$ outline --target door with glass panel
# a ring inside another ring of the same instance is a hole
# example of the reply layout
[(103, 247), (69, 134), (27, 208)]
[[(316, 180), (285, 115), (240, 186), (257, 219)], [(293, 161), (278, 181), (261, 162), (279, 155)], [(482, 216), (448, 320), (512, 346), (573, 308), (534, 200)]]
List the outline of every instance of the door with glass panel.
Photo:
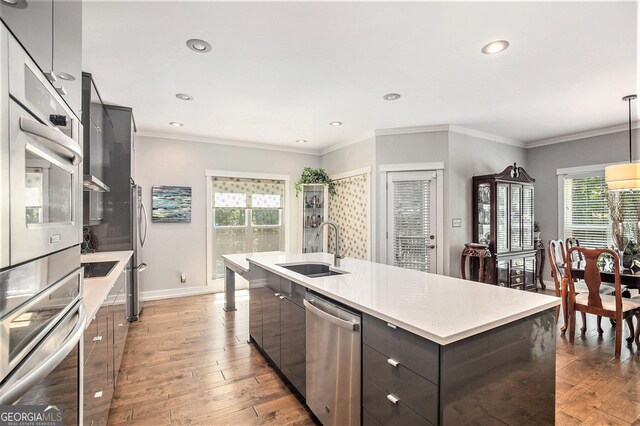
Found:
[(224, 265), (221, 256), (228, 254), (251, 253), (284, 250), (284, 225), (283, 220), (284, 198), (284, 181), (276, 180), (212, 177), (212, 213), (213, 271), (213, 279), (224, 277)]
[(436, 171), (421, 171), (419, 172), (399, 172), (387, 173), (387, 263), (398, 267), (436, 273), (436, 202)]

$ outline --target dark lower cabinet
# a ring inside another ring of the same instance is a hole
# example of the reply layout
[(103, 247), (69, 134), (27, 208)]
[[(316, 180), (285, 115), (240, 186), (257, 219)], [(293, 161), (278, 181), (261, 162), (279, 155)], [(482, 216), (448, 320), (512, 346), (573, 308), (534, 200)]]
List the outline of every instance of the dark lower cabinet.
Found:
[(249, 310), (250, 336), (281, 372), (303, 397), (306, 395), (306, 325), (305, 312), (302, 302), (305, 288), (269, 272), (263, 271), (266, 277), (264, 281), (252, 281), (249, 290), (250, 299)]
[(472, 424), (524, 424), (553, 425), (555, 412), (555, 310), (551, 309), (447, 345), (438, 345), (424, 338), (368, 315), (363, 315), (363, 425), (449, 425)]
[(278, 293), (267, 293), (263, 298), (263, 342), (262, 347), (264, 351), (279, 368), (281, 364), (280, 356), (281, 352), (281, 326), (280, 299)]
[(83, 404), (83, 424), (93, 426), (106, 425), (111, 402), (116, 384), (128, 332), (129, 324), (126, 318), (126, 301), (125, 294), (127, 275), (125, 270), (114, 284), (89, 326), (85, 329), (84, 340)]
[(306, 330), (305, 309), (297, 305), (289, 299), (283, 299), (281, 303), (281, 370), (301, 394), (306, 397)]

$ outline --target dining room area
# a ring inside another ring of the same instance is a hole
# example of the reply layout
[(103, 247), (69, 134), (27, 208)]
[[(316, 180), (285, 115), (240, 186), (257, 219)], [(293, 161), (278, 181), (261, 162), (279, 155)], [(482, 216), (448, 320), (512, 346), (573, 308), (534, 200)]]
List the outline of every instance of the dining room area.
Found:
[[(634, 160), (637, 154), (637, 123), (631, 123), (636, 95), (623, 97), (629, 113), (628, 129), (618, 133), (617, 158), (627, 157), (626, 161), (613, 161), (598, 165), (584, 164), (556, 168), (553, 178), (557, 178), (557, 216), (547, 208), (536, 210), (538, 220), (557, 226), (557, 234), (549, 235), (543, 246), (549, 270), (541, 286), (545, 292), (561, 298), (561, 305), (556, 308), (557, 345), (556, 368), (556, 424), (637, 424), (640, 420), (640, 192), (640, 169)], [(595, 136), (589, 141), (596, 150), (607, 149), (602, 136)], [(545, 197), (538, 188), (536, 196)], [(540, 159), (534, 157), (534, 164)]]

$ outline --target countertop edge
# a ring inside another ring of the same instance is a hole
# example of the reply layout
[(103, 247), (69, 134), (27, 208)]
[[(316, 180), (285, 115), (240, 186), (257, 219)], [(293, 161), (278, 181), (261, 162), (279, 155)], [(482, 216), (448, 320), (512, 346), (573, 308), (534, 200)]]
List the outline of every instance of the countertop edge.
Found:
[(85, 325), (85, 330), (91, 322), (121, 274), (134, 251), (126, 251), (102, 252), (81, 255), (81, 263), (108, 261), (116, 261), (118, 262), (111, 272), (105, 277), (88, 278), (84, 279), (83, 290), (83, 301), (87, 314)]
[(513, 322), (558, 306), (560, 303), (560, 299), (549, 301), (532, 308), (524, 310), (516, 314), (502, 318), (498, 320), (483, 324), (477, 326), (457, 333), (445, 336), (436, 335), (428, 331), (405, 322), (391, 317), (385, 314), (342, 297), (315, 286), (301, 279), (294, 275), (282, 271), (283, 268), (278, 269), (265, 262), (261, 262), (259, 257), (247, 258), (247, 261), (314, 291), (331, 298), (346, 305), (384, 321), (389, 322), (406, 330), (440, 345), (445, 346)]

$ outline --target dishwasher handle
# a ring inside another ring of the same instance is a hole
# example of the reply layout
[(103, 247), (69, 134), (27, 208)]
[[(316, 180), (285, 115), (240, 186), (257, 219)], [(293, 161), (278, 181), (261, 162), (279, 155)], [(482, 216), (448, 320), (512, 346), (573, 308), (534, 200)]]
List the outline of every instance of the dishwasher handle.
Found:
[(309, 301), (304, 298), (303, 303), (307, 310), (309, 312), (339, 327), (355, 332), (359, 331), (359, 323), (356, 323), (349, 321), (344, 320), (327, 313), (315, 306)]

